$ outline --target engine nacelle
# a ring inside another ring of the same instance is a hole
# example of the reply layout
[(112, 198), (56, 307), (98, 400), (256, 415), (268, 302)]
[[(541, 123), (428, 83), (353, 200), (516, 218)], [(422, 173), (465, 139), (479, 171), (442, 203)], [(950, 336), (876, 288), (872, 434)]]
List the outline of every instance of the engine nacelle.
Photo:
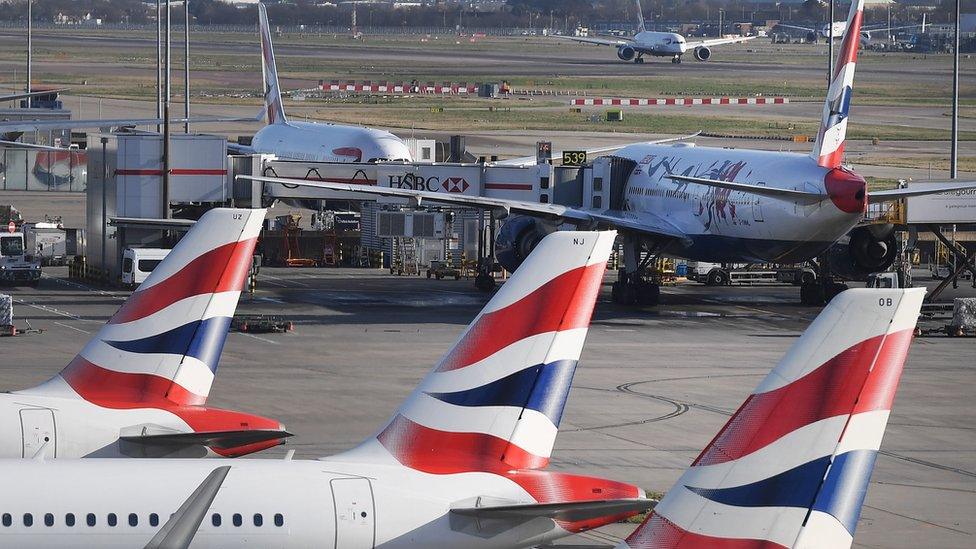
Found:
[(887, 270), (895, 261), (897, 253), (897, 246), (893, 225), (875, 225), (855, 229), (828, 249), (829, 262), (831, 270), (836, 274), (846, 279), (853, 280), (862, 280), (869, 274)]
[(711, 56), (711, 50), (706, 46), (699, 46), (695, 48), (693, 53), (696, 60), (701, 61), (708, 61)]
[(626, 61), (630, 61), (634, 59), (636, 52), (634, 48), (630, 46), (624, 45), (618, 47), (617, 51), (617, 55), (619, 59)]
[(805, 37), (805, 41), (808, 43), (816, 43), (818, 39), (818, 34), (815, 32), (808, 32)]
[(495, 240), (495, 256), (500, 265), (510, 272), (514, 272), (529, 255), (544, 237), (556, 230), (556, 226), (541, 219), (527, 216), (515, 216), (507, 220), (500, 228)]

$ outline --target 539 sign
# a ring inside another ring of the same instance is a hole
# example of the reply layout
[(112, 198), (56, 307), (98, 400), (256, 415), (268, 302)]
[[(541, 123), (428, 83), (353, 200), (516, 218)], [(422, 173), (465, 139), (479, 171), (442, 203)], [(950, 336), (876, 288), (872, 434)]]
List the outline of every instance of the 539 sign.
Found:
[(562, 156), (562, 164), (565, 166), (584, 166), (587, 162), (587, 151), (563, 151)]

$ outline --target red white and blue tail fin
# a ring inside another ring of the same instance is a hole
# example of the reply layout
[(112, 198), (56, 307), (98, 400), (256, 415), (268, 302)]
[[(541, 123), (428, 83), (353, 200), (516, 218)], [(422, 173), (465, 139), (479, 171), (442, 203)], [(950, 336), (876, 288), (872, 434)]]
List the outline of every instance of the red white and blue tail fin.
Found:
[(78, 397), (107, 408), (171, 408), (175, 406), (198, 406), (206, 402), (217, 368), (219, 358), (247, 275), (251, 266), (254, 249), (266, 210), (234, 209), (216, 209), (208, 212), (197, 222), (98, 333), (58, 376), (40, 386), (23, 392)]
[(565, 404), (616, 233), (612, 232), (564, 232), (547, 235), (468, 327), (459, 340), (405, 402), (384, 429), (350, 453), (360, 459), (395, 460), (408, 467), (430, 473), (443, 474), (477, 471), (496, 472), (517, 469), (537, 469), (547, 466)]
[(844, 154), (849, 112), (853, 91), (853, 85), (863, 19), (864, 0), (854, 0), (851, 6), (843, 41), (841, 46), (835, 73), (829, 88), (823, 111), (822, 119), (816, 142), (811, 156), (821, 166), (827, 168), (836, 168), (841, 166)]
[(783, 548), (849, 548), (924, 297), (924, 289), (894, 290), (854, 289), (837, 296), (755, 390), (634, 533), (619, 547), (632, 549), (716, 547)]
[(258, 3), (262, 57), (263, 88), (268, 124), (287, 124), (287, 120), (284, 112), (274, 52), (272, 42), (271, 31), (266, 9), (263, 3)]

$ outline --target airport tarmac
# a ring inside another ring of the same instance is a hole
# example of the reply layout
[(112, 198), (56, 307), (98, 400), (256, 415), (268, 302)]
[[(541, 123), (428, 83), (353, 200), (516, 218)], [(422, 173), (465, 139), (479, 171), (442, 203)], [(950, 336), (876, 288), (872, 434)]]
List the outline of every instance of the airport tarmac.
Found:
[[(709, 288), (691, 283), (663, 288), (663, 305), (652, 309), (625, 308), (611, 304), (607, 276), (553, 454), (552, 468), (622, 480), (659, 492), (668, 488), (818, 312), (798, 305), (796, 287)], [(281, 458), (289, 448), (305, 459), (341, 452), (374, 433), (458, 336), (488, 298), (472, 288), (472, 282), (391, 276), (382, 270), (264, 268), (256, 295), (243, 298), (238, 314), (279, 314), (296, 324), (292, 334), (229, 334), (209, 404), (252, 412), (280, 419), (296, 436), (285, 445), (257, 457)], [(946, 548), (973, 547), (976, 526), (976, 412), (973, 407), (975, 339), (928, 337), (915, 340), (859, 526), (855, 547)], [(65, 279), (65, 268), (50, 268), (38, 288), (3, 288), (14, 297), (17, 325), (42, 331), (0, 340), (0, 390), (33, 386), (59, 371), (121, 304), (127, 292), (95, 289)], [(635, 527), (631, 524), (618, 524), (564, 540), (564, 544), (591, 547), (609, 547)], [(958, 289), (954, 295), (976, 295), (969, 286)]]

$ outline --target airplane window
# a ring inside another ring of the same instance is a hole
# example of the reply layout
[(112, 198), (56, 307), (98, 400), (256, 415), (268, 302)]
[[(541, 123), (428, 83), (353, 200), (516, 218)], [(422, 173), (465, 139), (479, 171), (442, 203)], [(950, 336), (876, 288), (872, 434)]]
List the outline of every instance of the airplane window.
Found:
[(54, 515), (50, 513), (46, 513), (44, 516), (44, 524), (49, 527), (54, 525)]
[(138, 524), (138, 518), (137, 514), (131, 512), (128, 516), (128, 522), (131, 527), (136, 527)]
[(274, 515), (274, 523), (276, 527), (282, 527), (284, 522), (283, 515), (279, 513), (278, 513)]
[(240, 527), (242, 524), (242, 515), (237, 513), (235, 513), (232, 517), (232, 522), (235, 527)]
[(217, 513), (213, 513), (212, 516), (212, 523), (214, 527), (218, 527), (221, 526), (221, 515)]
[(114, 513), (109, 513), (107, 517), (107, 522), (109, 526), (114, 527), (117, 525), (117, 515)]
[(253, 517), (253, 521), (255, 526), (260, 528), (263, 524), (263, 517), (260, 513), (256, 513)]
[(72, 513), (67, 513), (65, 516), (65, 524), (69, 527), (73, 527), (75, 524), (75, 515)]
[(149, 520), (150, 526), (154, 526), (152, 527), (158, 526), (159, 522), (159, 518), (157, 514), (152, 512), (149, 516)]
[(10, 514), (8, 513), (4, 513), (0, 519), (0, 521), (4, 527), (10, 527), (12, 523), (12, 518)]
[(26, 512), (23, 516), (23, 522), (24, 526), (28, 527), (32, 526), (33, 522), (33, 519), (32, 514)]
[(89, 527), (94, 527), (96, 524), (96, 517), (94, 514), (90, 513), (86, 515), (86, 522)]

